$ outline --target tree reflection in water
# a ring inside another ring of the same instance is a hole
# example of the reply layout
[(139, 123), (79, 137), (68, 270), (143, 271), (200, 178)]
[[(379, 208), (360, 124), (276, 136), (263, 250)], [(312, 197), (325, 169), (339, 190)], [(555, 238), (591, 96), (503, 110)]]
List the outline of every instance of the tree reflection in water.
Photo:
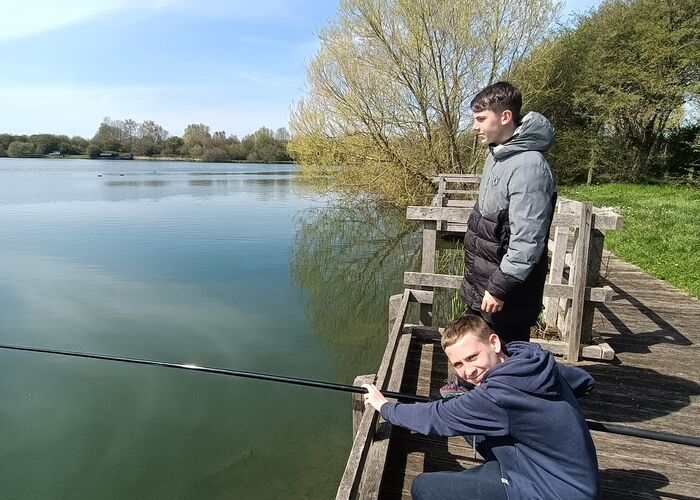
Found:
[(418, 224), (405, 220), (404, 210), (377, 206), (361, 198), (352, 201), (303, 212), (297, 219), (298, 231), (291, 255), (291, 269), (293, 280), (305, 293), (305, 311), (313, 332), (325, 345), (336, 371), (336, 380), (350, 384), (356, 375), (376, 372), (386, 343), (388, 328), (388, 302), (390, 295), (403, 292), (403, 271), (418, 270), (420, 262), (421, 240)]

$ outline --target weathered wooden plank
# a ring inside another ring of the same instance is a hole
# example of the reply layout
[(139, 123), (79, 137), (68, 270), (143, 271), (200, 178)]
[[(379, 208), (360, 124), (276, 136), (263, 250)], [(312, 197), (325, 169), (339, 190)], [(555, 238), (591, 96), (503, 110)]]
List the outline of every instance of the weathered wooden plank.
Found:
[(439, 182), (440, 178), (444, 178), (446, 182), (455, 183), (473, 183), (477, 184), (480, 183), (481, 176), (478, 174), (439, 174), (441, 175), (432, 178), (433, 182)]
[(441, 220), (449, 222), (453, 222), (466, 223), (472, 209), (464, 207), (444, 207), (422, 206), (409, 206), (406, 210), (406, 218), (410, 220), (436, 221)]
[(404, 284), (411, 286), (422, 286), (437, 287), (453, 289), (459, 289), (463, 278), (463, 276), (427, 273), (404, 272)]
[(424, 290), (419, 290), (409, 289), (409, 302), (416, 302), (422, 305), (428, 305), (433, 304), (434, 295), (434, 291)]
[(390, 296), (389, 303), (388, 326), (388, 330), (392, 331), (395, 322), (399, 313), (402, 298), (404, 294), (398, 294)]
[[(608, 215), (603, 214), (595, 216), (594, 228), (601, 230), (618, 230), (622, 229), (622, 217), (615, 215)], [(580, 215), (573, 213), (555, 213), (552, 222), (552, 227), (570, 227), (572, 228), (579, 227), (580, 221)]]
[[(459, 289), (463, 280), (462, 276), (427, 273), (404, 272), (404, 284), (411, 286), (421, 286), (436, 287), (452, 289)], [(584, 299), (589, 301), (598, 302), (605, 302), (612, 299), (613, 290), (609, 287), (597, 287), (593, 288), (587, 287), (584, 290)], [(560, 285), (546, 284), (544, 291), (545, 297), (562, 298), (573, 298), (574, 293), (574, 289), (573, 285)]]
[[(447, 205), (448, 196), (446, 196), (446, 182), (444, 177), (440, 176), (438, 184), (438, 191), (435, 205), (442, 207)], [(441, 231), (443, 230), (444, 221), (437, 221), (436, 230)]]
[[(443, 233), (453, 233), (462, 236), (465, 234), (467, 227), (467, 223), (457, 223), (448, 221), (443, 223)], [(448, 200), (448, 207), (460, 207), (465, 206), (459, 202), (465, 201), (469, 201), (467, 200)]]
[[(595, 345), (586, 345), (581, 348), (581, 357), (585, 359), (602, 360), (610, 360), (614, 359), (614, 351), (606, 344), (607, 348), (604, 348), (597, 344)], [(532, 337), (531, 342), (539, 344), (543, 349), (556, 355), (567, 356), (569, 347), (568, 342), (560, 341), (551, 341)]]
[(428, 327), (420, 325), (406, 325), (404, 329), (404, 333), (410, 333), (418, 339), (422, 341), (428, 341), (439, 342), (443, 328), (432, 327)]
[(436, 233), (436, 222), (429, 220), (424, 222), (423, 235), (421, 271), (425, 273), (435, 273), (435, 267)]
[(576, 241), (575, 257), (574, 266), (572, 270), (573, 276), (574, 295), (572, 299), (570, 328), (569, 337), (569, 347), (567, 357), (568, 361), (578, 361), (581, 345), (581, 331), (584, 308), (584, 299), (586, 284), (586, 274), (585, 270), (588, 259), (589, 245), (591, 229), (592, 213), (592, 203), (588, 202), (583, 202), (581, 206), (581, 211), (579, 224), (578, 237)]
[[(352, 393), (352, 434), (353, 440), (356, 435), (366, 407), (364, 400), (363, 395), (359, 393)], [(361, 386), (366, 383), (369, 384), (373, 383), (376, 377), (376, 374), (369, 374), (365, 375), (360, 375), (355, 378), (352, 384), (357, 387)]]
[[(603, 232), (594, 228), (590, 234), (588, 258), (586, 265), (586, 287), (595, 287), (599, 281), (603, 250), (605, 236)], [(590, 344), (591, 340), (595, 305), (592, 301), (587, 300), (585, 304), (581, 322), (581, 340), (582, 344)], [(610, 300), (612, 297), (612, 289), (610, 289)]]
[[(443, 192), (445, 194), (457, 194), (474, 195), (478, 195), (479, 191), (477, 190), (471, 190), (449, 189), (444, 189)], [(444, 206), (446, 205), (441, 205)]]
[[(436, 251), (437, 229), (439, 222), (433, 221), (424, 221), (422, 249), (422, 254), (421, 271), (425, 273), (435, 273)], [(419, 319), (421, 324), (432, 325), (432, 305), (425, 304), (421, 304), (419, 311)]]
[[(555, 230), (548, 282), (547, 284), (554, 285), (562, 284), (565, 264), (566, 250), (570, 232), (568, 228), (558, 227)], [(549, 295), (545, 294), (545, 323), (548, 329), (552, 330), (556, 330), (556, 322), (558, 314), (558, 308), (559, 300)]]
[[(450, 207), (460, 207), (472, 209), (476, 203), (476, 199), (448, 199), (445, 206)], [(444, 225), (451, 226), (466, 228), (466, 223), (457, 223), (449, 222)], [(462, 228), (462, 232), (466, 231)], [(443, 230), (447, 230), (445, 227)]]
[[(585, 301), (604, 303), (612, 299), (613, 291), (609, 286), (605, 286), (601, 287), (584, 287), (583, 297)], [(561, 284), (557, 285), (551, 284), (545, 284), (544, 293), (544, 297), (552, 297), (557, 299), (562, 298), (571, 299), (574, 295), (574, 285), (565, 285)]]

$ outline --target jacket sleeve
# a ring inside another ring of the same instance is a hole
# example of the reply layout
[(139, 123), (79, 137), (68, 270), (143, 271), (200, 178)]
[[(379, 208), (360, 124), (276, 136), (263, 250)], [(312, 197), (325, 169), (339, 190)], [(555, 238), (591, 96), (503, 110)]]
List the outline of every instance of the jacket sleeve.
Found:
[(399, 403), (386, 403), (381, 408), (381, 415), (391, 423), (425, 435), (452, 436), (471, 434), (477, 434), (489, 436), (503, 436), (508, 434), (509, 428), (509, 421), (507, 412), (486, 396), (483, 392), (475, 389), (464, 395), (448, 400), (443, 400), (430, 403), (403, 404)]
[(486, 288), (494, 297), (504, 300), (523, 283), (546, 250), (549, 229), (551, 222), (555, 186), (551, 171), (541, 155), (537, 164), (524, 165), (516, 169), (508, 182), (509, 200), (508, 214), (510, 229), (510, 237), (508, 247), (499, 267), (491, 276)]
[(585, 371), (579, 368), (558, 364), (556, 365), (560, 376), (570, 387), (575, 397), (579, 398), (592, 392), (595, 382), (592, 376)]

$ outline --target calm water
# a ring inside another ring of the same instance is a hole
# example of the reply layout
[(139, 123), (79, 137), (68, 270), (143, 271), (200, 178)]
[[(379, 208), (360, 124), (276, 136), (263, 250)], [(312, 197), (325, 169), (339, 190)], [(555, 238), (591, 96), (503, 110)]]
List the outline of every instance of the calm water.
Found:
[[(415, 268), (420, 241), (401, 215), (345, 208), (297, 183), (290, 166), (69, 160), (0, 160), (0, 342), (155, 359), (350, 383), (356, 375), (376, 371), (386, 339), (387, 296), (400, 291), (403, 270)], [(351, 443), (350, 403), (348, 394), (153, 367), (0, 350), (0, 497), (26, 499), (59, 498), (333, 498)]]

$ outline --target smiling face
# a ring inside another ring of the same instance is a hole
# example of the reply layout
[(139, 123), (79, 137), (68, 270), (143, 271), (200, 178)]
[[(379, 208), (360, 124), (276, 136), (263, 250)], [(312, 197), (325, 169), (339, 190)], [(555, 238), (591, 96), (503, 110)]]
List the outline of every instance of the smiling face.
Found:
[(496, 145), (501, 144), (511, 137), (515, 129), (515, 125), (513, 121), (513, 113), (509, 110), (505, 110), (501, 112), (495, 112), (488, 109), (480, 111), (473, 111), (473, 120), (472, 129), (482, 143)]
[(463, 379), (475, 385), (479, 386), (487, 371), (504, 362), (508, 358), (503, 354), (501, 343), (499, 337), (493, 332), (485, 342), (475, 335), (471, 334), (465, 334), (456, 342), (444, 348), (444, 350), (450, 362), (459, 376)]

